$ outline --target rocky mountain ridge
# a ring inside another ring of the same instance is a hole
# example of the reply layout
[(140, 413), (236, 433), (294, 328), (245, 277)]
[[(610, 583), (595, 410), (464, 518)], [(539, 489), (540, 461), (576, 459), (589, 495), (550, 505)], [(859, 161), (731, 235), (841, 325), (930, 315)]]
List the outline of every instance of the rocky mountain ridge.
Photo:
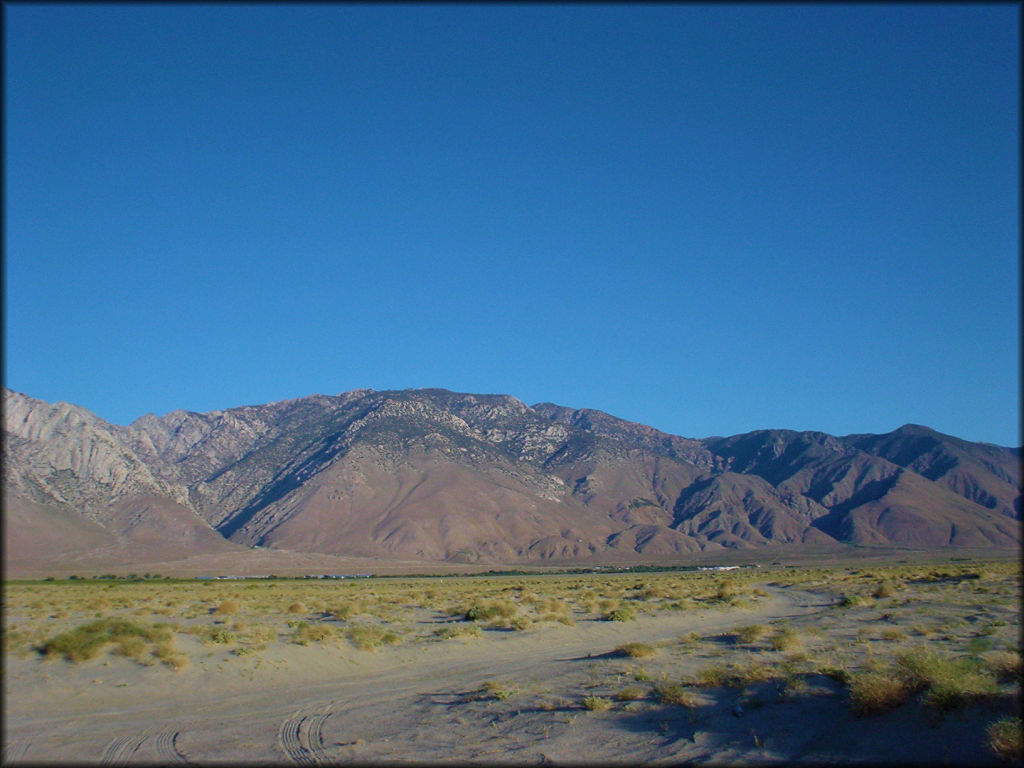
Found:
[(26, 557), (54, 547), (144, 548), (169, 556), (264, 547), (342, 555), (468, 562), (578, 561), (611, 554), (633, 558), (672, 557), (710, 549), (838, 543), (912, 547), (1018, 547), (1021, 537), (1020, 449), (968, 442), (911, 424), (884, 435), (833, 435), (772, 429), (700, 440), (671, 435), (597, 411), (540, 403), (531, 407), (508, 395), (475, 395), (435, 389), (388, 391), (361, 390), (202, 413), (174, 411), (162, 417), (147, 415), (126, 426), (112, 425), (76, 405), (47, 403), (4, 389), (4, 490), (7, 555)]

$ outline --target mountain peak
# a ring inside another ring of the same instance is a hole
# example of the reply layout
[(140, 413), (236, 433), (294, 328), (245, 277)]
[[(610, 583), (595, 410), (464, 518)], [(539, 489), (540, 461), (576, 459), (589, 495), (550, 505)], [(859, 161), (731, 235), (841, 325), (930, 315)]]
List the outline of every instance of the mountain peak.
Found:
[(923, 435), (932, 436), (937, 436), (941, 434), (935, 430), (922, 425), (911, 423), (907, 423), (894, 430), (892, 434), (898, 434), (906, 436), (919, 436)]

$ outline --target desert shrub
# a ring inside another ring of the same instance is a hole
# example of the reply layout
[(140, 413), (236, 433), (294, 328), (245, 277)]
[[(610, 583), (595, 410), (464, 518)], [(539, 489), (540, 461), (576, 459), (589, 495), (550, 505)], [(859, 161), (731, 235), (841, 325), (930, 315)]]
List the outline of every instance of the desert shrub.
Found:
[(532, 626), (533, 622), (529, 617), (523, 616), (516, 616), (508, 623), (512, 628), (518, 631), (522, 631)]
[(611, 699), (604, 697), (591, 695), (584, 698), (582, 702), (584, 707), (590, 711), (603, 711), (609, 709), (613, 703)]
[(287, 607), (287, 612), (291, 614), (300, 614), (306, 612), (306, 607), (303, 603), (299, 602), (294, 602)]
[(1019, 652), (1013, 651), (987, 651), (981, 654), (981, 660), (984, 666), (1003, 680), (1013, 680), (1020, 677), (1022, 673), (1022, 658)]
[(744, 664), (737, 664), (731, 669), (726, 681), (727, 685), (741, 685), (767, 681), (776, 679), (783, 675), (782, 668), (768, 663), (760, 662), (752, 662)]
[(654, 656), (657, 652), (656, 648), (646, 643), (638, 642), (631, 642), (617, 647), (616, 652), (622, 655), (637, 658), (644, 658)]
[(640, 588), (636, 597), (642, 600), (655, 600), (668, 597), (669, 595), (668, 591), (662, 587), (652, 586), (644, 586)]
[(698, 700), (694, 692), (681, 683), (658, 682), (653, 686), (653, 693), (662, 703), (671, 704), (682, 706), (692, 709), (698, 706)]
[(946, 711), (958, 708), (971, 698), (995, 694), (998, 689), (995, 677), (987, 671), (971, 665), (956, 662), (950, 670), (930, 682), (925, 697), (925, 703), (938, 709)]
[(706, 687), (720, 687), (725, 686), (734, 687), (777, 679), (785, 675), (785, 667), (781, 665), (775, 665), (765, 662), (752, 661), (747, 663), (717, 664), (711, 664), (699, 670), (695, 677), (697, 684)]
[(395, 632), (372, 626), (356, 626), (347, 630), (346, 635), (357, 649), (362, 650), (374, 651), (379, 645), (397, 645), (402, 643), (401, 639)]
[(740, 628), (736, 630), (736, 636), (739, 642), (744, 643), (753, 643), (765, 636), (768, 632), (768, 628), (764, 625), (751, 625)]
[(842, 597), (838, 605), (843, 608), (853, 608), (870, 606), (873, 602), (871, 599), (860, 595), (848, 595)]
[(473, 604), (465, 613), (465, 620), (470, 621), (488, 621), (500, 618), (508, 619), (515, 615), (516, 611), (516, 607), (511, 603), (507, 601), (490, 601), (486, 602)]
[(919, 647), (905, 650), (895, 655), (895, 663), (884, 667), (877, 667), (852, 675), (849, 680), (852, 704), (859, 713), (867, 713), (891, 709), (904, 703), (911, 694), (923, 690), (925, 704), (944, 711), (958, 708), (970, 698), (992, 694), (999, 689), (994, 675), (981, 660), (974, 658), (956, 658), (941, 654), (931, 649)]
[(873, 591), (872, 596), (879, 599), (892, 597), (896, 595), (897, 589), (895, 585), (890, 581), (883, 582)]
[(576, 624), (568, 615), (561, 613), (548, 612), (540, 615), (536, 618), (536, 622), (551, 622), (566, 623), (571, 622), (572, 624)]
[(926, 689), (925, 702), (939, 709), (946, 710), (958, 708), (967, 698), (995, 693), (998, 687), (995, 677), (979, 659), (949, 657), (927, 648), (914, 648), (896, 655), (897, 669), (909, 686), (919, 689)]
[(538, 611), (547, 614), (567, 614), (571, 612), (571, 608), (566, 601), (555, 597), (552, 597), (536, 601), (535, 606)]
[(505, 700), (521, 693), (518, 685), (508, 681), (489, 681), (484, 683), (483, 690), (486, 696), (492, 697), (498, 700)]
[(848, 681), (853, 708), (860, 714), (867, 714), (893, 709), (903, 704), (909, 696), (911, 691), (905, 679), (885, 671), (866, 670), (851, 674)]
[(204, 640), (209, 643), (216, 644), (230, 644), (235, 642), (236, 638), (235, 634), (224, 628), (218, 627), (207, 628), (205, 633)]
[(797, 651), (802, 648), (802, 641), (797, 631), (791, 627), (782, 627), (770, 640), (771, 645), (776, 651), (790, 652)]
[(610, 621), (625, 622), (635, 620), (635, 615), (629, 608), (617, 608), (612, 610), (604, 616), (605, 620)]
[(739, 591), (737, 586), (733, 581), (726, 580), (718, 583), (714, 595), (714, 599), (718, 601), (727, 601), (739, 595)]
[(138, 638), (143, 642), (160, 642), (168, 640), (171, 632), (162, 626), (145, 626), (122, 619), (108, 618), (96, 620), (54, 637), (43, 643), (40, 650), (47, 656), (62, 656), (72, 661), (78, 662), (94, 658), (106, 645), (115, 644), (125, 649), (125, 655), (132, 655), (131, 648), (137, 648), (137, 644), (130, 638)]
[(629, 686), (616, 693), (615, 698), (621, 701), (630, 701), (642, 699), (646, 697), (646, 690), (638, 686)]
[(251, 628), (247, 631), (246, 636), (247, 641), (257, 644), (257, 649), (260, 649), (260, 646), (265, 647), (265, 644), (277, 638), (277, 631), (271, 627), (259, 625)]
[(238, 613), (239, 607), (237, 602), (233, 600), (223, 600), (215, 609), (215, 613), (227, 615)]
[(905, 639), (907, 636), (905, 632), (898, 628), (886, 628), (881, 633), (881, 639), (888, 641), (899, 641)]
[(442, 639), (448, 639), (460, 637), (478, 638), (482, 636), (482, 631), (478, 625), (473, 624), (467, 625), (459, 625), (447, 626), (439, 628), (434, 631), (434, 635)]
[(140, 662), (146, 653), (148, 648), (148, 643), (143, 637), (136, 635), (127, 635), (117, 639), (113, 652), (117, 655), (128, 657)]
[(321, 624), (311, 625), (305, 622), (301, 622), (295, 628), (292, 637), (292, 642), (301, 645), (306, 645), (313, 643), (321, 642), (332, 637), (334, 633), (334, 629), (330, 626)]
[(1024, 733), (1024, 725), (1020, 717), (1007, 716), (989, 724), (986, 730), (986, 744), (989, 749), (1002, 759), (1008, 761), (1021, 761), (1024, 756), (1024, 741), (1022, 741), (1022, 733)]
[(700, 669), (697, 674), (697, 680), (700, 685), (710, 687), (719, 687), (725, 685), (728, 681), (730, 677), (730, 672), (724, 665), (714, 664)]
[(153, 656), (166, 666), (176, 671), (184, 668), (188, 666), (189, 660), (187, 656), (176, 649), (171, 641), (159, 643), (153, 652)]

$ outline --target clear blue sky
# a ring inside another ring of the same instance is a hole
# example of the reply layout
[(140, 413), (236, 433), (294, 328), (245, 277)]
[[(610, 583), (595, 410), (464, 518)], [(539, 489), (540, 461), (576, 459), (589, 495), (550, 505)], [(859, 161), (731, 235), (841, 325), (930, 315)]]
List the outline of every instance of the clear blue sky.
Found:
[(973, 440), (1020, 445), (1019, 318), (1019, 5), (408, 5), (5, 5), (5, 384), (44, 401), (72, 401), (117, 424), (179, 408), (202, 411), (360, 388), (438, 387), (599, 409), (692, 438), (764, 428), (814, 429), (836, 434), (888, 431), (910, 421)]

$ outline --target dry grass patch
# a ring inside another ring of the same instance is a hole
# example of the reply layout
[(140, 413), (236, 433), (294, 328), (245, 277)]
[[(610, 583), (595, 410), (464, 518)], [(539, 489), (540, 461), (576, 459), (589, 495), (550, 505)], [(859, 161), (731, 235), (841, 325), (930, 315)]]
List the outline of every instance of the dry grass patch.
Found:
[(896, 585), (889, 581), (883, 581), (872, 593), (872, 597), (879, 599), (894, 597), (898, 591)]
[(635, 613), (627, 607), (621, 607), (619, 608), (615, 608), (603, 616), (604, 620), (608, 621), (623, 622), (636, 620)]
[(187, 655), (177, 650), (174, 645), (173, 639), (166, 642), (158, 644), (153, 653), (154, 658), (173, 670), (177, 671), (188, 666), (189, 662)]
[(896, 655), (897, 668), (911, 687), (926, 689), (925, 702), (941, 710), (955, 709), (963, 704), (969, 698), (997, 693), (997, 682), (994, 675), (978, 659), (964, 658), (954, 658), (927, 648), (914, 648)]
[(96, 620), (54, 637), (44, 643), (39, 650), (47, 657), (63, 657), (74, 662), (81, 662), (98, 656), (102, 650), (111, 645), (115, 645), (115, 653), (141, 661), (154, 643), (164, 643), (171, 639), (171, 632), (165, 625), (148, 626), (121, 619), (108, 618)]
[(872, 605), (874, 601), (870, 598), (862, 595), (853, 594), (855, 595), (846, 595), (841, 598), (838, 605), (843, 608), (852, 608), (867, 607)]
[(752, 625), (739, 628), (735, 632), (738, 641), (745, 644), (755, 643), (768, 634), (769, 628), (761, 623), (757, 625)]
[(888, 710), (901, 705), (914, 693), (922, 692), (924, 703), (942, 711), (949, 711), (960, 707), (971, 699), (991, 695), (999, 692), (995, 674), (980, 658), (954, 657), (929, 648), (917, 647), (898, 652), (893, 662), (883, 664), (875, 660), (870, 668), (850, 676), (849, 683), (852, 705), (857, 712), (863, 714)]
[(293, 643), (305, 646), (311, 643), (319, 643), (332, 638), (335, 634), (334, 628), (323, 624), (316, 624), (312, 625), (306, 622), (300, 622), (295, 625), (291, 640)]
[(485, 696), (499, 700), (506, 700), (517, 695), (521, 692), (518, 685), (510, 681), (488, 681), (483, 684), (482, 691)]
[(482, 631), (478, 625), (474, 624), (460, 624), (442, 627), (434, 630), (433, 635), (441, 639), (466, 638), (474, 639), (482, 637)]
[(582, 703), (585, 709), (589, 711), (603, 711), (609, 709), (613, 705), (613, 701), (611, 699), (604, 697), (591, 695), (583, 698)]
[(372, 651), (383, 645), (398, 645), (402, 643), (401, 637), (393, 631), (373, 626), (357, 626), (347, 629), (346, 635), (352, 644), (359, 650)]
[(803, 648), (803, 643), (799, 633), (794, 628), (786, 626), (778, 630), (774, 636), (769, 639), (773, 650), (790, 653), (800, 652)]
[(1021, 655), (1018, 651), (1008, 651), (990, 650), (979, 655), (983, 664), (1001, 680), (1008, 681), (1020, 680), (1024, 667)]
[(646, 698), (647, 694), (647, 690), (639, 686), (629, 686), (622, 689), (615, 694), (615, 698), (620, 701), (632, 701)]
[(494, 600), (475, 603), (465, 611), (464, 617), (466, 621), (487, 621), (500, 623), (507, 622), (515, 616), (518, 610), (515, 604), (507, 600)]
[(233, 600), (223, 600), (214, 610), (215, 613), (225, 615), (237, 614), (239, 610), (239, 606), (237, 602)]
[(1009, 716), (991, 723), (986, 730), (986, 747), (1005, 761), (1021, 761), (1024, 757), (1024, 725), (1020, 717)]
[(630, 642), (616, 648), (616, 652), (621, 655), (636, 658), (646, 658), (651, 657), (657, 654), (658, 649), (649, 644), (640, 642)]
[(682, 706), (692, 710), (699, 705), (699, 700), (696, 694), (688, 687), (681, 683), (660, 682), (653, 685), (653, 693), (662, 703)]
[(857, 714), (870, 714), (890, 710), (902, 705), (910, 696), (912, 690), (905, 679), (888, 671), (876, 671), (866, 670), (854, 673), (848, 677), (848, 682), (852, 705)]

